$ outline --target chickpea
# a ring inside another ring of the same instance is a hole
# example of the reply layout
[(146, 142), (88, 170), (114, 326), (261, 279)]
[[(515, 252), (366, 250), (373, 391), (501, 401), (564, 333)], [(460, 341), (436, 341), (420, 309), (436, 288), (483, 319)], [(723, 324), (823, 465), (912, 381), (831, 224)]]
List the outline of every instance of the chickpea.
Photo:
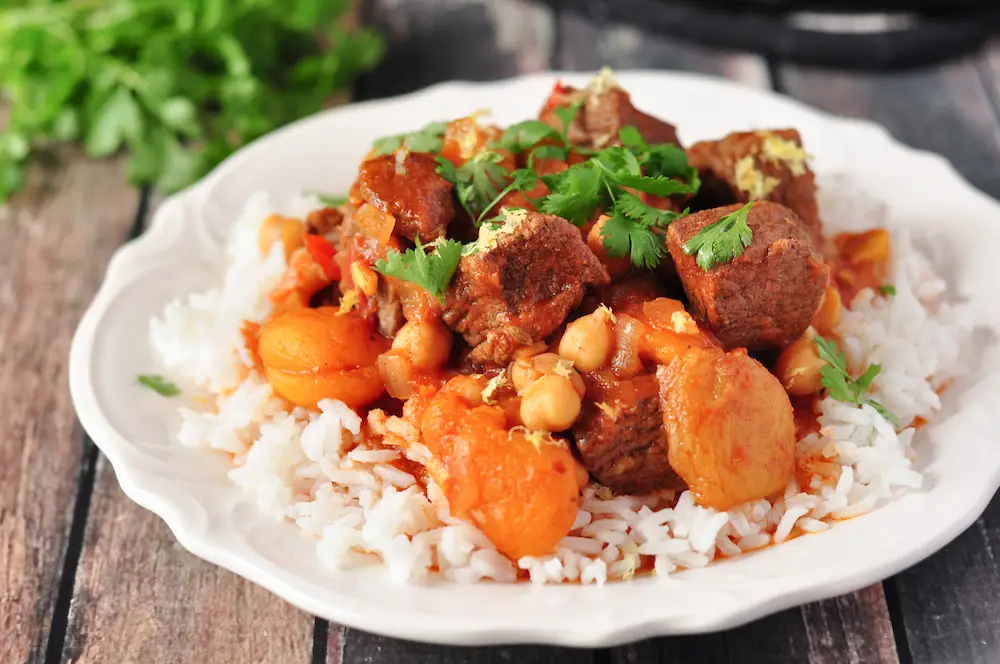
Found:
[(376, 361), (379, 376), (387, 391), (390, 396), (397, 399), (407, 399), (414, 393), (411, 381), (413, 377), (413, 365), (409, 358), (397, 351), (390, 351), (379, 356)]
[(822, 334), (828, 334), (840, 321), (842, 305), (842, 301), (839, 289), (834, 285), (830, 285), (826, 290), (822, 302), (813, 319), (812, 325), (816, 330)]
[(483, 403), (482, 393), (486, 386), (488, 381), (481, 375), (476, 375), (462, 376), (460, 375), (450, 380), (447, 385), (447, 389), (460, 395), (467, 406), (472, 407), (480, 405)]
[(292, 252), (303, 245), (305, 233), (305, 226), (300, 220), (272, 214), (263, 221), (258, 232), (258, 246), (262, 255), (268, 255), (275, 242), (280, 240), (283, 245), (286, 261), (290, 259)]
[(564, 373), (576, 391), (582, 396), (585, 390), (585, 386), (577, 371), (570, 366), (566, 366), (568, 362), (555, 353), (543, 353), (535, 356), (518, 358), (510, 367), (510, 379), (518, 393), (522, 393), (532, 384), (544, 376), (559, 373)]
[(548, 374), (536, 380), (529, 385), (522, 396), (520, 411), (521, 419), (526, 427), (532, 430), (547, 431), (562, 431), (568, 429), (580, 414), (582, 399), (570, 379), (554, 374)]
[(378, 276), (372, 268), (360, 261), (355, 261), (351, 263), (350, 270), (353, 282), (365, 295), (371, 297), (376, 293), (378, 286)]
[(452, 333), (439, 320), (431, 318), (420, 321), (410, 321), (403, 325), (397, 333), (392, 343), (392, 349), (405, 353), (416, 368), (429, 369), (437, 368), (445, 364), (450, 354), (453, 340)]
[(593, 371), (605, 365), (612, 349), (613, 337), (609, 312), (603, 308), (599, 309), (568, 324), (565, 332), (558, 346), (559, 355), (572, 362), (579, 371)]
[(821, 369), (826, 363), (819, 358), (818, 350), (813, 340), (816, 332), (810, 327), (805, 335), (787, 347), (779, 356), (774, 367), (774, 373), (790, 396), (803, 396), (818, 392), (822, 389), (821, 376)]

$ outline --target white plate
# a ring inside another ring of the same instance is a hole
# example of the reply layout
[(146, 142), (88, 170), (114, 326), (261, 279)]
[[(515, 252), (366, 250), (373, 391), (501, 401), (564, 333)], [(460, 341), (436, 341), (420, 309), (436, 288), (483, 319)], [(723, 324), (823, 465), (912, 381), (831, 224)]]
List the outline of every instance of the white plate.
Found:
[[(136, 386), (136, 374), (155, 366), (147, 341), (148, 319), (173, 297), (212, 286), (220, 276), (221, 242), (249, 192), (263, 188), (278, 200), (305, 190), (346, 191), (372, 138), (489, 107), (502, 125), (533, 115), (558, 75), (546, 74), (487, 84), (447, 83), (404, 97), (353, 105), (308, 118), (263, 138), (230, 158), (202, 182), (162, 203), (147, 234), (123, 247), (111, 260), (103, 286), (79, 326), (71, 351), (71, 391), (82, 424), (112, 463), (125, 494), (164, 519), (182, 545), (195, 554), (244, 576), (309, 612), (346, 625), (401, 638), (455, 644), (538, 642), (577, 646), (607, 646), (650, 636), (711, 631), (734, 626), (789, 606), (852, 591), (902, 570), (941, 548), (977, 519), (1000, 484), (1000, 452), (995, 415), (1000, 391), (995, 335), (984, 336), (976, 371), (945, 394), (945, 411), (916, 438), (926, 487), (889, 502), (868, 515), (758, 553), (681, 573), (662, 582), (650, 577), (601, 587), (480, 584), (471, 587), (446, 584), (400, 586), (379, 570), (328, 572), (316, 560), (314, 542), (292, 525), (263, 516), (226, 478), (224, 460), (174, 444), (175, 403)], [(798, 128), (821, 176), (841, 174), (887, 204), (891, 222), (911, 227), (918, 241), (933, 247), (936, 265), (948, 279), (954, 296), (968, 300), (992, 330), (1000, 330), (1000, 307), (995, 293), (996, 247), (1000, 246), (1000, 205), (965, 183), (942, 157), (900, 146), (874, 124), (831, 117), (783, 97), (716, 80), (672, 73), (628, 72), (618, 76), (639, 107), (676, 124), (685, 143), (742, 129), (791, 126)], [(582, 85), (585, 75), (564, 74), (563, 80)]]

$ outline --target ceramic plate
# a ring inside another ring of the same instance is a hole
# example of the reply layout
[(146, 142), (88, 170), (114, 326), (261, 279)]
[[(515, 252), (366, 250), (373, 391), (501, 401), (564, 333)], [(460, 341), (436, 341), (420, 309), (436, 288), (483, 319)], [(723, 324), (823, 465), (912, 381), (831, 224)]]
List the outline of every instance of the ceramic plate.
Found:
[[(113, 256), (102, 287), (79, 326), (71, 351), (71, 392), (83, 426), (112, 463), (123, 490), (131, 499), (164, 519), (182, 545), (196, 555), (245, 576), (305, 610), (338, 623), (401, 638), (453, 644), (532, 642), (592, 647), (612, 645), (645, 637), (721, 630), (797, 604), (856, 590), (910, 566), (947, 544), (979, 516), (1000, 484), (1000, 447), (995, 405), (1000, 401), (1000, 364), (992, 333), (983, 337), (974, 371), (945, 394), (945, 408), (916, 438), (925, 487), (890, 501), (869, 514), (759, 552), (658, 580), (652, 577), (598, 587), (483, 584), (398, 585), (381, 568), (332, 572), (318, 564), (314, 542), (292, 525), (264, 515), (226, 479), (227, 463), (220, 457), (174, 444), (176, 404), (136, 385), (136, 375), (156, 365), (147, 341), (149, 319), (174, 297), (213, 286), (221, 276), (222, 241), (250, 191), (265, 190), (278, 201), (308, 190), (346, 192), (372, 139), (488, 107), (501, 125), (532, 116), (557, 77), (582, 86), (588, 76), (545, 74), (487, 84), (447, 83), (404, 97), (352, 105), (310, 117), (263, 138), (234, 155), (201, 182), (161, 203), (149, 231)], [(1000, 329), (995, 280), (1000, 231), (1000, 205), (963, 181), (942, 157), (901, 146), (874, 124), (832, 117), (780, 96), (708, 78), (670, 73), (626, 72), (618, 76), (638, 107), (675, 123), (685, 144), (738, 130), (791, 126), (800, 129), (821, 182), (846, 181), (885, 204), (890, 224), (910, 227), (918, 244), (932, 248), (935, 265), (948, 280), (952, 297), (969, 301), (975, 314), (992, 330)]]

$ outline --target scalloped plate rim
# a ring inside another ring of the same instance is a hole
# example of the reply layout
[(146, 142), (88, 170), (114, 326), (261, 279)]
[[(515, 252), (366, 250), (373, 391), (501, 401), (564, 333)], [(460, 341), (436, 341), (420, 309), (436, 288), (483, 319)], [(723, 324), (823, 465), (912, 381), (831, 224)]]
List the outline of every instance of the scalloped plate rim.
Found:
[[(992, 468), (991, 485), (984, 487), (968, 510), (940, 529), (922, 545), (889, 559), (872, 563), (863, 574), (759, 594), (753, 601), (734, 602), (730, 610), (693, 620), (652, 618), (570, 631), (555, 631), (540, 624), (493, 627), (487, 624), (458, 630), (376, 605), (353, 600), (337, 605), (324, 604), (288, 581), (289, 573), (251, 551), (233, 551), (214, 533), (188, 521), (167, 493), (158, 492), (154, 477), (141, 465), (128, 460), (130, 445), (109, 422), (90, 386), (92, 353), (97, 327), (117, 294), (129, 284), (124, 273), (144, 256), (168, 253), (156, 249), (156, 242), (176, 234), (166, 248), (175, 248), (192, 232), (200, 242), (207, 241), (198, 213), (182, 218), (180, 230), (168, 226), (170, 215), (206, 204), (204, 198), (214, 185), (240, 169), (240, 165), (289, 133), (340, 111), (333, 109), (295, 122), (255, 141), (230, 157), (200, 182), (163, 200), (145, 234), (121, 247), (112, 257), (105, 279), (82, 319), (72, 342), (70, 358), (70, 389), (82, 425), (111, 462), (123, 491), (135, 502), (163, 518), (181, 545), (195, 555), (232, 571), (264, 587), (302, 609), (338, 623), (401, 638), (451, 644), (543, 643), (579, 647), (604, 647), (653, 636), (709, 632), (734, 627), (788, 607), (860, 589), (924, 559), (954, 539), (981, 515), (1000, 485), (1000, 464)], [(952, 185), (1000, 210), (996, 202), (966, 182), (943, 156), (897, 143), (883, 127), (865, 120), (837, 117), (781, 95), (729, 81), (687, 73), (632, 70), (619, 73), (621, 79), (684, 80), (736, 90), (797, 109), (840, 131), (862, 133), (906, 159), (939, 171)], [(397, 97), (354, 104), (353, 108), (412, 103), (419, 99), (458, 94), (467, 89), (481, 90), (557, 78), (582, 78), (580, 72), (547, 72), (493, 82), (450, 81)], [(624, 584), (610, 584), (601, 591), (610, 592)], [(391, 624), (385, 617), (400, 619)]]

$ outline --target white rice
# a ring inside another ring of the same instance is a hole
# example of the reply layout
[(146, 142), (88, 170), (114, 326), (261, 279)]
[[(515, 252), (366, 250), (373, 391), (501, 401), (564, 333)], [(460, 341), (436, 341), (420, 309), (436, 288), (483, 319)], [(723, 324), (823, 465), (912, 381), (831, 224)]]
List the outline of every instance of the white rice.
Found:
[[(641, 566), (650, 565), (661, 578), (679, 569), (701, 567), (718, 557), (734, 556), (803, 534), (823, 531), (837, 520), (864, 514), (899, 492), (921, 488), (923, 477), (912, 467), (915, 418), (929, 418), (941, 407), (938, 390), (957, 373), (958, 349), (972, 327), (962, 310), (942, 301), (945, 288), (904, 232), (893, 232), (895, 295), (886, 299), (864, 291), (843, 315), (839, 330), (851, 369), (860, 371), (873, 362), (883, 367), (873, 384), (873, 397), (900, 418), (900, 432), (869, 406), (857, 406), (826, 399), (820, 403), (820, 431), (798, 442), (799, 467), (811, 473), (807, 486), (799, 487), (795, 480), (777, 497), (752, 501), (722, 513), (695, 505), (691, 492), (682, 493), (671, 508), (652, 498), (622, 496), (602, 500), (603, 490), (593, 485), (585, 489), (576, 521), (553, 555), (509, 561), (472, 525), (450, 516), (444, 496), (432, 483), (424, 493), (413, 476), (390, 464), (400, 452), (369, 447), (360, 440), (361, 418), (339, 401), (322, 401), (319, 414), (297, 408), (288, 413), (263, 379), (249, 371), (239, 330), (244, 320), (263, 321), (271, 311), (267, 293), (286, 268), (283, 253), (277, 249), (262, 257), (257, 248), (257, 226), (272, 210), (265, 196), (253, 196), (234, 227), (226, 251), (228, 267), (221, 287), (171, 304), (151, 324), (151, 341), (169, 372), (213, 397), (199, 408), (180, 408), (183, 421), (178, 437), (180, 443), (228, 453), (234, 462), (229, 479), (255, 497), (260, 508), (293, 521), (315, 540), (320, 562), (332, 568), (383, 562), (396, 580), (418, 582), (434, 573), (461, 584), (487, 579), (515, 581), (518, 567), (535, 583), (569, 581), (602, 584), (609, 579), (629, 579)], [(401, 422), (371, 414), (368, 425), (379, 434)], [(405, 454), (421, 464), (430, 457), (425, 447), (416, 443)], [(824, 206), (825, 222), (831, 230), (854, 209), (839, 215)], [(865, 226), (880, 226), (882, 218), (869, 214)], [(310, 203), (301, 201), (291, 213), (301, 213)]]

